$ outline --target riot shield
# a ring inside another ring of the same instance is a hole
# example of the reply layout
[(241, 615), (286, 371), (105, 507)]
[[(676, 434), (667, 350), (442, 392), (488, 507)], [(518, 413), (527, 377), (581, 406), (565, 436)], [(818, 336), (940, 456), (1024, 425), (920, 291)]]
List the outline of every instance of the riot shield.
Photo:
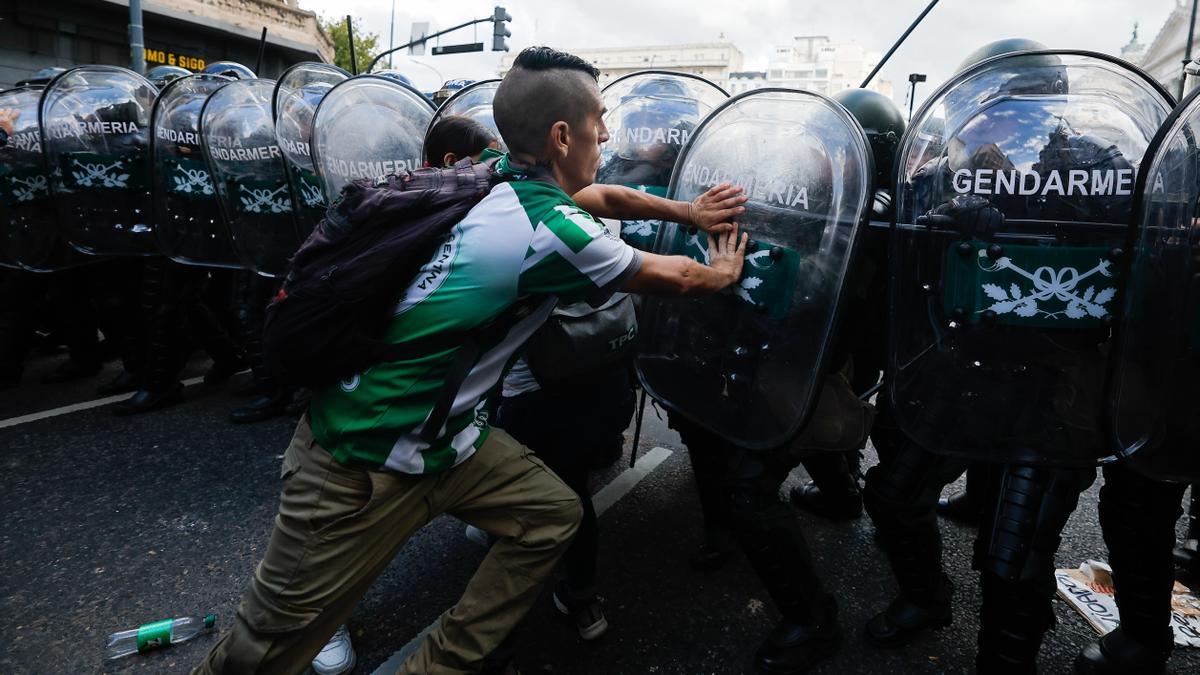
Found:
[(921, 447), (936, 453), (989, 461), (1088, 467), (1109, 453), (1102, 416), (1111, 324), (1122, 279), (1119, 270), (1132, 218), (1134, 184), (1146, 147), (1171, 108), (1170, 97), (1152, 79), (1116, 58), (1082, 52), (1016, 52), (984, 61), (960, 73), (932, 96), (910, 125), (900, 148), (896, 217), (891, 236), (891, 295), (887, 392), (900, 430)]
[(52, 80), (42, 94), (39, 119), (46, 158), (51, 170), (51, 186), (58, 209), (61, 236), (79, 251), (95, 255), (150, 255), (156, 253), (151, 223), (153, 208), (150, 190), (149, 128), (152, 107), (157, 91), (149, 81), (132, 71), (112, 66), (91, 65), (68, 70)]
[(297, 220), (301, 239), (305, 238), (324, 216), (327, 206), (322, 187), (311, 158), (311, 127), (316, 108), (329, 89), (351, 76), (343, 70), (335, 66), (319, 63), (301, 63), (286, 70), (277, 82), (273, 98), (273, 109), (277, 140), (288, 167), (288, 176), (297, 210)]
[(495, 122), (493, 112), (493, 101), (501, 80), (493, 79), (475, 82), (458, 90), (439, 107), (429, 125), (430, 130), (441, 118), (454, 115), (467, 117), (481, 124), (490, 130), (500, 144), (503, 151), (507, 151)]
[(196, 74), (177, 79), (166, 86), (156, 101), (153, 110), (151, 147), (156, 241), (161, 253), (180, 263), (207, 266), (240, 268), (221, 209), (203, 152), (199, 128), (201, 110), (208, 96), (231, 80), (227, 77), (205, 74)]
[(1118, 316), (1111, 386), (1111, 428), (1118, 452), (1134, 468), (1157, 480), (1200, 482), (1200, 453), (1193, 444), (1200, 433), (1200, 417), (1197, 413), (1196, 383), (1200, 377), (1200, 233), (1197, 207), (1200, 202), (1200, 97), (1200, 90), (1189, 96), (1163, 125), (1145, 155), (1136, 190), (1137, 229), (1126, 270), (1128, 280)]
[[(742, 186), (749, 201), (739, 223), (750, 236), (743, 278), (731, 288), (711, 297), (696, 300), (645, 298), (640, 323), (642, 341), (636, 367), (644, 387), (656, 400), (737, 446), (759, 449), (781, 447), (804, 426), (822, 382), (846, 277), (872, 192), (872, 159), (864, 131), (842, 106), (816, 93), (765, 88), (734, 97), (707, 116), (682, 150), (667, 192), (672, 199), (690, 200), (723, 181)], [(706, 235), (672, 223), (664, 223), (654, 251), (666, 255), (685, 255), (707, 263)]]
[(59, 236), (56, 211), (50, 188), (50, 173), (42, 151), (42, 139), (38, 124), (38, 107), (43, 86), (24, 86), (0, 92), (0, 109), (11, 109), (17, 112), (13, 134), (0, 150), (0, 266), (19, 268), (35, 271), (51, 271), (91, 261), (91, 257), (83, 256), (65, 244)]
[[(602, 97), (607, 109), (604, 118), (610, 139), (602, 148), (601, 164), (597, 174), (597, 183), (626, 186), (664, 197), (681, 149), (706, 115), (728, 98), (728, 94), (716, 85), (698, 76), (660, 71), (642, 71), (619, 78), (603, 88)], [(660, 224), (656, 221), (624, 221), (621, 225), (621, 236), (627, 243), (643, 250), (652, 250)]]
[(364, 75), (349, 79), (335, 86), (320, 103), (313, 121), (312, 135), (314, 164), (324, 184), (326, 197), (331, 202), (338, 196), (345, 185), (357, 179), (370, 179), (383, 175), (417, 169), (423, 166), (422, 149), (425, 132), (433, 116), (432, 103), (418, 92), (393, 79), (376, 75)]
[(244, 266), (264, 276), (278, 276), (286, 273), (288, 261), (300, 244), (284, 160), (275, 139), (275, 128), (271, 114), (271, 99), (274, 81), (258, 79), (235, 81), (224, 85), (209, 96), (202, 109), (200, 122), (201, 140), (224, 216), (232, 237), (235, 252)]

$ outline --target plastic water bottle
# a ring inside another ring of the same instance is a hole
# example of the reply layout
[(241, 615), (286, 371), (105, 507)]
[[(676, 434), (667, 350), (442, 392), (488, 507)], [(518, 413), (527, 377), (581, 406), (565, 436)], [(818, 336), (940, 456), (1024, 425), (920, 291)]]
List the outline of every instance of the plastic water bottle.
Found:
[(105, 655), (107, 659), (116, 659), (135, 653), (145, 652), (153, 649), (187, 641), (203, 632), (213, 628), (216, 620), (215, 614), (209, 614), (204, 617), (186, 617), (163, 620), (142, 625), (137, 628), (111, 634), (106, 640)]

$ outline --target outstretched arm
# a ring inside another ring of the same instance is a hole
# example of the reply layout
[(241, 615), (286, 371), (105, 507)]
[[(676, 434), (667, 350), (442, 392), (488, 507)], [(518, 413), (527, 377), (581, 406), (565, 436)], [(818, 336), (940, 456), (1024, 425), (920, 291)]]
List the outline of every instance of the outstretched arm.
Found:
[(746, 210), (742, 205), (748, 198), (741, 195), (742, 188), (725, 183), (712, 188), (691, 202), (671, 200), (623, 186), (593, 184), (573, 195), (573, 199), (580, 208), (596, 217), (630, 220), (662, 220), (695, 226), (709, 233), (716, 233), (728, 231), (733, 218)]
[(685, 256), (664, 256), (643, 252), (640, 268), (629, 279), (621, 290), (632, 293), (671, 296), (693, 297), (709, 295), (736, 283), (741, 276), (748, 234), (739, 234), (736, 224), (730, 223), (726, 229), (714, 239), (713, 235), (708, 235), (709, 265), (705, 265)]

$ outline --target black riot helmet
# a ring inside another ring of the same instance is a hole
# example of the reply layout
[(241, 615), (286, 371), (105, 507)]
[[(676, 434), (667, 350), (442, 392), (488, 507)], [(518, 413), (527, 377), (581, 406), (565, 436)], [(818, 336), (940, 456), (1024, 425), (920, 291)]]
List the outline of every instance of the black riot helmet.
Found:
[[(1060, 58), (1054, 55), (1034, 54), (1029, 56), (1005, 61), (1005, 67), (1024, 71), (1021, 75), (1007, 79), (1003, 92), (1007, 95), (1066, 93), (1068, 87), (1066, 69), (1062, 67)], [(1037, 51), (1048, 50), (1047, 46), (1037, 41), (1023, 38), (1010, 38), (991, 42), (981, 46), (964, 58), (956, 70), (956, 75), (985, 60), (1002, 55), (1020, 51)]]
[(146, 76), (160, 91), (169, 83), (179, 78), (188, 76), (192, 74), (190, 70), (177, 66), (165, 65), (161, 65), (153, 68), (146, 73)]
[(890, 190), (893, 181), (892, 174), (897, 147), (906, 127), (906, 123), (900, 110), (891, 98), (872, 90), (856, 88), (841, 90), (831, 97), (845, 107), (863, 128), (867, 135), (873, 155), (875, 172), (874, 188)]
[(1046, 45), (1034, 40), (1023, 38), (1008, 38), (987, 43), (968, 54), (960, 63), (954, 73), (959, 73), (980, 62), (993, 57), (1018, 51), (1037, 51), (1049, 49)]
[(56, 67), (49, 67), (40, 69), (24, 79), (17, 82), (15, 86), (20, 87), (30, 85), (43, 85), (47, 84), (59, 74), (65, 72), (66, 68)]
[(245, 80), (256, 79), (257, 75), (250, 69), (244, 65), (233, 61), (219, 61), (209, 64), (203, 71), (204, 73), (227, 76), (237, 80)]

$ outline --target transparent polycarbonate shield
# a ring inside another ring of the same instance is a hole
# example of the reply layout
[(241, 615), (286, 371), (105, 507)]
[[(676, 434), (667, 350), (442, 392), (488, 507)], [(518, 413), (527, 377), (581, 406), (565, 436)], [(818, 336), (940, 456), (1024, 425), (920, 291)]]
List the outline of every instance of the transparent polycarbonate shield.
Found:
[(92, 258), (79, 254), (63, 242), (58, 234), (57, 215), (50, 188), (50, 173), (42, 151), (42, 140), (38, 123), (38, 107), (43, 86), (27, 86), (0, 92), (0, 109), (10, 109), (16, 116), (13, 122), (13, 132), (4, 146), (0, 147), (0, 265), (37, 271), (50, 271), (86, 262)]
[(1130, 256), (1127, 283), (1117, 327), (1110, 418), (1117, 451), (1132, 467), (1156, 480), (1200, 483), (1200, 451), (1194, 444), (1200, 433), (1200, 410), (1196, 395), (1200, 372), (1200, 226), (1197, 209), (1200, 204), (1200, 147), (1196, 141), (1200, 127), (1200, 99), (1193, 93), (1162, 127), (1146, 156), (1138, 183), (1137, 230)]
[(180, 263), (206, 266), (240, 268), (222, 212), (219, 199), (203, 151), (199, 127), (201, 110), (209, 95), (231, 80), (227, 77), (205, 74), (196, 74), (175, 80), (166, 86), (155, 103), (152, 118), (152, 138), (154, 213), (156, 239), (163, 254)]
[[(604, 117), (610, 138), (602, 148), (601, 164), (597, 174), (598, 183), (626, 186), (664, 197), (681, 149), (707, 114), (729, 98), (719, 86), (697, 76), (659, 71), (645, 71), (631, 74), (613, 81), (602, 90), (602, 97), (607, 110)], [(620, 234), (626, 242), (642, 250), (652, 250), (660, 225), (657, 220), (622, 221)]]
[(488, 129), (500, 145), (501, 150), (507, 151), (495, 122), (493, 112), (493, 101), (501, 80), (495, 79), (476, 82), (460, 89), (442, 104), (437, 110), (429, 126), (430, 130), (442, 119), (448, 116), (462, 116), (474, 120)]
[[(783, 446), (804, 426), (820, 386), (841, 301), (842, 290), (870, 199), (873, 167), (864, 131), (842, 106), (818, 94), (793, 90), (762, 89), (735, 97), (708, 116), (682, 151), (667, 196), (688, 201), (723, 181), (742, 186), (749, 200), (739, 223), (750, 238), (743, 276), (733, 287), (704, 299), (645, 298), (640, 323), (642, 338), (637, 366), (643, 385), (656, 400), (737, 446), (762, 449)], [(665, 222), (654, 250), (658, 254), (687, 256), (707, 264), (706, 234)]]
[(287, 164), (289, 179), (297, 209), (297, 220), (301, 238), (305, 238), (324, 216), (327, 206), (321, 183), (313, 164), (311, 153), (311, 132), (313, 118), (317, 107), (326, 94), (338, 83), (350, 77), (347, 72), (333, 65), (318, 63), (302, 63), (289, 68), (277, 82), (273, 98), (273, 107), (276, 129), (276, 137)]
[(152, 106), (158, 91), (143, 76), (119, 67), (93, 65), (68, 70), (51, 81), (41, 97), (40, 118), (43, 147), (51, 172), (51, 186), (59, 213), (60, 235), (83, 253), (98, 255), (149, 255), (157, 253), (151, 225), (153, 208), (150, 190), (149, 128)]
[(286, 272), (289, 259), (301, 243), (296, 226), (293, 202), (287, 180), (287, 170), (277, 141), (270, 107), (274, 81), (258, 79), (229, 82), (209, 96), (201, 113), (201, 138), (225, 219), (231, 233), (236, 254), (244, 266), (264, 276), (280, 276)]
[(389, 78), (372, 75), (366, 75), (349, 79), (335, 86), (321, 102), (314, 119), (312, 132), (314, 164), (324, 184), (326, 198), (331, 202), (339, 195), (343, 187), (354, 180), (375, 178), (382, 175), (415, 170), (423, 166), (422, 149), (425, 132), (433, 116), (433, 110), (428, 100), (417, 91)]
[(897, 220), (892, 231), (892, 304), (890, 312), (889, 394), (900, 429), (918, 445), (932, 452), (993, 461), (1087, 467), (1110, 453), (1103, 429), (1104, 385), (1115, 301), (1123, 282), (1120, 270), (1132, 217), (1134, 186), (1146, 147), (1172, 107), (1168, 94), (1145, 75), (1117, 59), (1080, 52), (1023, 52), (983, 61), (945, 84), (915, 117), (901, 145), (897, 191)]

